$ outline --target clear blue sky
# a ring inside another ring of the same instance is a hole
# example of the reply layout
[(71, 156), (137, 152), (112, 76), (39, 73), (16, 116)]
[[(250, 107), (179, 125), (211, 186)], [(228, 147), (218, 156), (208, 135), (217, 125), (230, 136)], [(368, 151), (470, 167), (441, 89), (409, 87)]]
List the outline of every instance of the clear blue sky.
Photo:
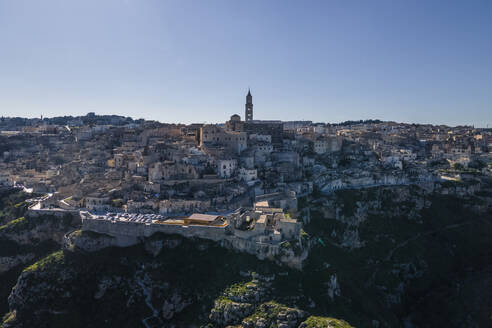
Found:
[(492, 125), (492, 1), (460, 0), (317, 1), (161, 0), (0, 0), (0, 115), (29, 117), (85, 114), (91, 110), (99, 114), (118, 114), (170, 122), (222, 122), (235, 112), (244, 117), (244, 104), (248, 86), (252, 89), (256, 119), (310, 120), (328, 122), (374, 118), (407, 122), (457, 124)]

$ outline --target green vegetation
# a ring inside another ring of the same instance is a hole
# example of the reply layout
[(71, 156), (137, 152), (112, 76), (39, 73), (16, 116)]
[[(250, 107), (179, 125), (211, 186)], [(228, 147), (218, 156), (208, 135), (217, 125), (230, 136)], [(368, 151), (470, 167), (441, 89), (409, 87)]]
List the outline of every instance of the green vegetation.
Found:
[(119, 198), (115, 199), (113, 199), (111, 200), (112, 204), (112, 206), (116, 208), (120, 208), (122, 207), (124, 203), (123, 199)]
[(246, 295), (248, 292), (248, 288), (256, 287), (256, 284), (251, 281), (247, 282), (241, 283), (235, 283), (230, 286), (226, 289), (224, 293), (227, 295), (234, 296), (239, 296)]
[[(179, 327), (198, 326), (207, 322), (210, 309), (217, 303), (228, 306), (236, 296), (244, 296), (257, 285), (243, 274), (254, 271), (275, 278), (260, 287), (268, 288), (268, 293), (261, 296), (276, 300), (260, 304), (246, 320), (264, 319), (268, 327), (275, 327), (274, 319), (281, 312), (297, 311), (294, 307), (309, 310), (313, 315), (304, 321), (305, 327), (318, 328), (330, 327), (345, 328), (351, 327), (348, 323), (331, 317), (342, 318), (356, 326), (370, 326), (373, 319), (379, 321), (381, 327), (401, 326), (401, 319), (408, 316), (414, 305), (438, 287), (438, 291), (455, 286), (452, 275), (460, 275), (470, 268), (479, 269), (490, 265), (492, 222), (490, 215), (481, 216), (471, 212), (468, 206), (481, 203), (481, 199), (470, 197), (439, 196), (416, 187), (389, 187), (364, 190), (341, 191), (322, 199), (306, 199), (306, 206), (311, 206), (311, 221), (301, 232), (302, 246), (307, 247), (305, 241), (311, 240), (313, 245), (302, 272), (280, 267), (269, 261), (261, 261), (250, 255), (228, 251), (215, 243), (198, 239), (192, 240), (175, 235), (156, 234), (148, 239), (173, 241), (173, 246), (163, 250), (156, 256), (147, 253), (142, 245), (125, 248), (110, 248), (88, 254), (73, 252), (56, 252), (25, 269), (26, 289), (40, 290), (33, 299), (28, 297), (22, 305), (22, 319), (18, 313), (17, 318), (25, 326), (34, 326), (40, 316), (36, 310), (48, 307), (51, 312), (43, 314), (43, 319), (49, 327), (141, 326), (141, 319), (150, 315), (141, 292), (130, 295), (138, 286), (136, 276), (152, 284), (152, 303), (157, 308), (162, 308), (164, 300), (175, 292), (191, 304), (173, 318), (172, 323)], [(375, 206), (366, 213), (367, 217), (355, 226), (350, 220), (334, 219), (331, 212), (319, 207), (321, 203), (343, 207), (347, 218), (355, 212), (357, 202), (367, 202)], [(345, 232), (356, 228), (364, 247), (351, 249), (341, 246)], [(108, 288), (101, 299), (94, 299), (103, 277), (118, 277), (119, 281)], [(328, 294), (327, 285), (335, 274), (342, 294), (331, 299)], [(19, 228), (32, 223), (28, 218), (19, 218), (0, 230)], [(301, 250), (297, 240), (281, 244), (283, 251)], [(434, 312), (440, 309), (427, 302), (422, 311)], [(73, 234), (100, 238), (100, 234), (78, 231)], [(426, 204), (422, 210), (415, 211), (416, 204)], [(133, 311), (121, 311), (129, 306)], [(431, 325), (441, 326), (434, 320)], [(398, 297), (398, 302), (388, 305)], [(5, 244), (9, 249), (16, 246)], [(487, 197), (487, 192), (478, 196)], [(54, 315), (55, 312), (69, 315)]]
[(65, 262), (65, 256), (63, 251), (59, 250), (36, 262), (30, 266), (24, 269), (24, 272), (42, 271), (47, 270), (52, 270), (53, 266), (54, 265), (58, 266), (62, 266)]
[(15, 208), (19, 208), (25, 204), (25, 202), (23, 201), (21, 202), (20, 202), (14, 205)]
[(284, 241), (281, 245), (280, 244), (281, 248), (286, 249), (291, 249), (292, 247), (291, 243), (287, 241), (285, 243)]
[[(382, 326), (399, 326), (399, 318), (406, 316), (411, 304), (421, 299), (430, 289), (440, 285), (452, 286), (452, 275), (466, 272), (466, 268), (481, 268), (491, 264), (489, 250), (492, 246), (492, 220), (489, 214), (481, 216), (471, 212), (468, 206), (482, 203), (474, 197), (464, 197), (442, 196), (435, 194), (427, 194), (419, 188), (397, 187), (379, 189), (377, 198), (382, 207), (376, 211), (369, 211), (367, 219), (357, 226), (360, 241), (365, 242), (365, 246), (351, 250), (339, 246), (344, 232), (350, 229), (349, 225), (338, 220), (326, 218), (323, 211), (314, 208), (311, 212), (311, 222), (304, 227), (312, 239), (321, 238), (327, 246), (316, 243), (310, 251), (301, 279), (304, 293), (311, 296), (317, 307), (313, 311), (316, 315), (333, 314), (337, 317), (343, 318), (357, 326), (364, 326), (373, 319), (378, 320)], [(345, 302), (342, 297), (331, 304), (327, 304), (326, 295), (320, 294), (320, 285), (329, 281), (332, 274), (337, 274), (342, 296), (351, 302)], [(345, 205), (347, 201), (353, 203), (368, 199), (363, 190), (336, 194), (336, 204)], [(399, 295), (402, 303), (395, 306), (396, 310), (384, 305), (388, 294)], [(413, 214), (409, 211), (415, 211), (415, 203), (427, 202), (425, 208)], [(406, 292), (399, 292), (400, 285), (404, 287)]]
[(7, 233), (18, 233), (23, 231), (27, 231), (31, 230), (40, 225), (44, 223), (50, 223), (57, 226), (61, 228), (68, 228), (72, 226), (73, 217), (69, 214), (62, 217), (56, 217), (52, 215), (45, 215), (37, 217), (33, 217), (29, 216), (17, 218), (2, 226), (0, 226), (0, 232)]
[(352, 326), (346, 322), (342, 320), (332, 318), (322, 317), (311, 316), (304, 322), (306, 326), (306, 328), (352, 328)]
[(279, 313), (285, 311), (292, 309), (284, 305), (278, 303), (274, 300), (264, 303), (257, 307), (254, 313), (248, 317), (243, 320), (246, 321), (251, 321), (255, 322), (259, 319), (265, 319), (268, 323), (271, 321), (276, 319)]
[(28, 222), (26, 218), (25, 217), (21, 217), (14, 220), (13, 220), (2, 226), (0, 226), (0, 232), (4, 232), (19, 231), (26, 228), (28, 226)]
[(3, 326), (7, 324), (11, 324), (15, 322), (17, 312), (15, 310), (13, 311), (8, 313), (4, 315), (2, 324), (1, 322), (0, 324), (0, 328), (5, 327)]
[(216, 307), (219, 309), (223, 308), (222, 307), (222, 305), (229, 304), (233, 303), (233, 301), (229, 298), (225, 296), (220, 296), (215, 300), (216, 304)]
[[(56, 218), (48, 216), (36, 217), (25, 217), (23, 216), (9, 221), (5, 224), (0, 226), (0, 257), (14, 258), (17, 257), (22, 260), (16, 266), (11, 267), (9, 271), (0, 273), (0, 311), (0, 316), (8, 311), (8, 307), (7, 298), (16, 282), (19, 275), (26, 265), (30, 264), (60, 248), (59, 244), (49, 237), (51, 233), (63, 231), (70, 228), (72, 217)], [(41, 226), (40, 234), (31, 234), (31, 232)], [(51, 224), (42, 226), (46, 222)], [(18, 208), (24, 207), (24, 205), (19, 205)]]
[(85, 231), (78, 229), (80, 230), (73, 231), (71, 234), (72, 237), (88, 237), (92, 239), (107, 238), (114, 238), (113, 236), (103, 233), (98, 233), (93, 231), (87, 230), (83, 230)]
[[(73, 252), (58, 252), (40, 261), (25, 270), (32, 274), (24, 275), (27, 297), (26, 302), (22, 304), (22, 313), (21, 324), (25, 326), (36, 326), (36, 322), (42, 318), (47, 327), (86, 327), (91, 326), (140, 327), (142, 319), (151, 315), (139, 286), (134, 279), (147, 279), (152, 282), (152, 302), (157, 308), (161, 308), (165, 299), (176, 292), (185, 300), (193, 302), (181, 312), (175, 315), (171, 321), (179, 327), (198, 326), (208, 321), (208, 314), (217, 298), (220, 302), (232, 302), (228, 297), (220, 296), (227, 288), (233, 286), (230, 291), (243, 292), (248, 284), (241, 281), (240, 272), (257, 272), (262, 275), (274, 273), (279, 268), (271, 261), (260, 261), (255, 256), (228, 251), (216, 243), (202, 240), (190, 240), (177, 235), (166, 235), (160, 234), (161, 238), (180, 242), (177, 246), (164, 250), (155, 257), (146, 251), (143, 245), (124, 248), (109, 248), (88, 254)], [(98, 290), (100, 282), (103, 277), (118, 277), (122, 281), (107, 290), (104, 297), (99, 300), (93, 299)], [(133, 311), (123, 311), (130, 305)], [(71, 315), (58, 315), (53, 312), (66, 313)], [(136, 288), (137, 294), (129, 295)], [(50, 308), (49, 312), (41, 311)], [(29, 292), (36, 289), (35, 294)], [(70, 297), (64, 296), (70, 293)]]
[(28, 204), (24, 201), (31, 197), (36, 197), (33, 195), (29, 194), (13, 189), (7, 190), (0, 190), (0, 226), (9, 222), (11, 220), (23, 216), (27, 210)]
[(301, 240), (303, 241), (307, 241), (309, 239), (310, 235), (303, 229), (301, 229)]

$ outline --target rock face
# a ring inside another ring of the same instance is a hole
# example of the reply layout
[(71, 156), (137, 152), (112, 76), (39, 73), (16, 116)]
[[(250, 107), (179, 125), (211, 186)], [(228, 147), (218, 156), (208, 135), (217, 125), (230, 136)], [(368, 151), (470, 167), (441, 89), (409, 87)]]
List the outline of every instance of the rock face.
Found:
[(182, 312), (190, 303), (189, 301), (183, 299), (182, 296), (175, 292), (168, 298), (164, 301), (164, 303), (162, 307), (162, 316), (164, 320), (169, 320), (173, 318), (175, 314)]
[[(168, 283), (156, 279), (152, 279), (149, 273), (153, 270), (159, 270), (153, 263), (128, 263), (124, 260), (114, 262), (106, 267), (104, 271), (98, 272), (93, 268), (104, 266), (103, 262), (87, 265), (86, 259), (79, 262), (80, 254), (66, 251), (58, 251), (29, 267), (23, 271), (9, 297), (10, 319), (3, 327), (22, 327), (26, 326), (51, 327), (50, 318), (57, 314), (72, 312), (78, 307), (88, 307), (81, 312), (96, 310), (94, 306), (107, 309), (115, 306), (123, 308), (134, 308), (141, 315), (139, 324), (146, 326), (151, 322), (157, 322), (163, 324), (188, 307), (192, 302)], [(136, 265), (132, 270), (123, 270), (117, 276), (113, 268), (119, 264), (126, 267)], [(128, 326), (122, 320), (118, 326)], [(45, 318), (46, 322), (39, 323), (41, 318)], [(62, 316), (57, 319), (71, 320)], [(93, 318), (87, 317), (86, 321), (90, 322)]]
[[(54, 266), (62, 266), (64, 261), (62, 252), (56, 252), (39, 262), (25, 269), (19, 277), (17, 284), (13, 289), (8, 299), (10, 308), (19, 309), (18, 314), (23, 313), (23, 309), (33, 309), (46, 299), (46, 296), (57, 292), (53, 288), (53, 272), (44, 269)], [(66, 267), (57, 276), (57, 288), (61, 288), (75, 275), (74, 268)], [(61, 308), (71, 297), (71, 292), (68, 290), (63, 293), (59, 293), (59, 297), (55, 303), (51, 304), (54, 311)], [(38, 281), (43, 283), (32, 284), (33, 281)]]
[(261, 260), (270, 260), (280, 265), (284, 265), (301, 271), (303, 265), (303, 261), (307, 258), (309, 250), (308, 248), (303, 248), (296, 252), (292, 250), (284, 248), (278, 245), (261, 244), (247, 240), (232, 237), (228, 237), (220, 242), (221, 246), (227, 249), (244, 252), (254, 255)]
[(219, 326), (236, 325), (247, 328), (276, 327), (293, 328), (298, 326), (307, 313), (301, 310), (283, 305), (273, 301), (264, 301), (270, 297), (270, 289), (275, 276), (264, 276), (253, 273), (251, 281), (239, 284), (234, 284), (228, 287), (218, 299), (216, 300), (209, 316), (210, 320)]
[(22, 217), (11, 222), (5, 226), (0, 231), (0, 239), (6, 239), (21, 245), (34, 245), (44, 241), (50, 240), (59, 244), (63, 244), (64, 235), (70, 230), (76, 227), (80, 224), (80, 218), (68, 214), (62, 217), (46, 216), (39, 216), (35, 217), (31, 216)]
[(33, 253), (27, 253), (29, 254), (25, 254), (14, 256), (0, 257), (0, 274), (4, 273), (18, 266), (24, 264), (29, 263), (37, 256)]
[[(159, 242), (155, 239), (127, 249), (105, 247), (98, 251), (101, 236), (72, 233), (69, 238), (73, 243), (71, 248), (56, 252), (30, 266), (23, 271), (9, 297), (10, 313), (4, 318), (3, 327), (52, 327), (55, 322), (74, 327), (94, 326), (129, 327), (179, 327), (198, 326), (209, 323), (217, 327), (236, 325), (240, 327), (298, 327), (307, 316), (306, 312), (293, 306), (286, 306), (271, 300), (276, 278), (276, 274), (261, 274), (245, 270), (252, 263), (257, 264), (257, 269), (266, 265), (250, 255), (240, 259), (237, 253), (228, 252), (213, 243), (192, 242), (172, 236)], [(211, 259), (223, 259), (231, 268), (224, 271), (222, 266), (210, 266)], [(161, 250), (156, 255), (148, 250), (151, 245)], [(211, 296), (216, 295), (220, 289), (219, 297), (212, 302)], [(214, 303), (212, 310), (205, 305)], [(279, 277), (287, 277), (285, 270)], [(230, 283), (232, 278), (242, 281)]]
[(306, 312), (300, 310), (295, 308), (284, 306), (275, 302), (268, 302), (260, 305), (255, 313), (251, 316), (243, 320), (242, 327), (247, 328), (259, 328), (275, 326), (285, 328), (293, 328), (298, 327), (302, 320), (302, 319), (306, 317)]
[(182, 242), (180, 238), (173, 238), (168, 236), (163, 238), (159, 238), (164, 236), (160, 235), (162, 234), (158, 234), (146, 240), (145, 239), (144, 244), (145, 249), (150, 255), (151, 253), (154, 257), (158, 256), (163, 249), (173, 249), (179, 246)]
[(22, 269), (47, 255), (59, 248), (65, 233), (75, 228), (80, 222), (77, 217), (69, 215), (61, 217), (56, 217), (48, 215), (42, 215), (36, 217), (26, 216), (15, 219), (0, 227), (0, 279), (1, 283), (0, 290), (0, 317), (8, 311), (7, 299), (12, 288), (17, 280), (17, 276), (21, 273)]
[[(301, 271), (278, 265), (275, 261), (260, 261), (256, 256), (228, 250), (212, 241), (185, 238), (178, 235), (154, 235), (143, 238), (134, 246), (121, 248), (121, 241), (105, 235), (76, 231), (65, 235), (65, 249), (33, 264), (12, 279), (11, 286), (17, 283), (9, 298), (10, 313), (3, 318), (3, 328), (12, 327), (145, 327), (283, 327), (302, 328), (325, 327), (351, 327), (345, 322), (331, 318), (310, 316), (308, 312), (318, 314), (333, 313), (360, 327), (399, 327), (406, 323), (425, 328), (431, 317), (433, 326), (454, 326), (457, 321), (462, 326), (491, 326), (486, 306), (491, 283), (490, 272), (481, 266), (490, 265), (492, 216), (469, 211), (479, 202), (478, 196), (458, 198), (408, 186), (362, 190), (314, 196), (302, 201), (311, 214), (300, 241), (309, 252)], [(39, 243), (32, 240), (17, 254), (8, 254), (7, 249), (16, 250), (19, 243), (4, 239), (0, 249), (0, 268), (22, 267), (29, 257)], [(285, 257), (281, 264), (292, 255), (302, 257), (302, 249), (293, 244), (281, 244), (279, 251), (271, 256)], [(22, 220), (0, 231), (0, 236), (25, 234)], [(37, 236), (42, 236), (47, 227), (58, 227), (41, 220), (36, 222), (44, 227), (33, 228)], [(483, 273), (466, 278), (468, 272), (476, 270)], [(24, 236), (16, 240), (29, 240)], [(461, 297), (464, 301), (452, 301)]]
[(210, 320), (217, 324), (222, 326), (239, 323), (245, 318), (253, 313), (258, 303), (264, 300), (268, 295), (269, 288), (274, 277), (268, 277), (259, 275), (255, 273), (251, 274), (247, 273), (246, 276), (253, 278), (251, 281), (243, 283), (237, 283), (232, 285), (225, 289), (221, 296), (215, 300), (214, 305), (209, 316)]
[(231, 300), (224, 297), (225, 298), (220, 298), (215, 301), (214, 307), (211, 311), (210, 316), (209, 315), (210, 320), (221, 326), (223, 326), (240, 323), (242, 319), (250, 315), (254, 311), (254, 307), (252, 304), (248, 303), (235, 302)]
[(334, 275), (331, 275), (330, 280), (327, 284), (328, 290), (328, 295), (331, 300), (335, 300), (333, 299), (337, 296), (340, 296), (340, 287), (337, 281), (337, 277), (336, 274), (332, 274)]
[(298, 326), (306, 316), (306, 312), (279, 304), (273, 301), (257, 304), (235, 302), (225, 298), (219, 298), (215, 303), (215, 305), (211, 312), (210, 317), (212, 321), (220, 326), (225, 326), (233, 324), (246, 328), (260, 328), (273, 327), (294, 328)]
[(76, 250), (88, 252), (92, 252), (100, 250), (105, 248), (110, 247), (116, 246), (115, 238), (111, 236), (103, 234), (94, 233), (94, 232), (78, 230), (73, 232), (66, 235), (64, 241), (64, 248), (68, 250)]

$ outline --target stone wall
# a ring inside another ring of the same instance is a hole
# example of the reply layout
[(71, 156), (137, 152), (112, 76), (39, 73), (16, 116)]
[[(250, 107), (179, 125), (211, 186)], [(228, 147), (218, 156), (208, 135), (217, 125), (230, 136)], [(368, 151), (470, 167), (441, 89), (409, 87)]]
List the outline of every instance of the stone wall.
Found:
[(133, 222), (127, 222), (103, 220), (86, 219), (82, 218), (82, 230), (86, 230), (108, 234), (112, 236), (125, 236), (137, 238), (149, 237), (155, 233), (158, 232), (169, 234), (178, 234), (188, 238), (192, 237), (196, 237), (218, 241), (224, 239), (226, 235), (226, 227), (190, 225), (186, 226), (177, 224), (149, 224)]
[(148, 224), (133, 222), (115, 222), (107, 220), (98, 220), (82, 218), (82, 230), (87, 231), (92, 231), (103, 234), (107, 234), (115, 238), (112, 242), (110, 246), (125, 247), (133, 245), (141, 242), (144, 238), (149, 237), (155, 233), (159, 232), (167, 234), (177, 234), (189, 238), (201, 238), (219, 242), (222, 247), (248, 253), (254, 255), (260, 259), (267, 259), (285, 264), (291, 267), (298, 269), (302, 269), (302, 260), (306, 257), (290, 255), (289, 257), (281, 256), (281, 250), (279, 245), (258, 242), (237, 237), (229, 233), (229, 227), (222, 227), (191, 225), (185, 226), (177, 224)]
[(26, 215), (32, 217), (36, 217), (49, 215), (57, 217), (62, 217), (68, 214), (70, 214), (77, 218), (80, 217), (79, 212), (78, 210), (53, 209), (34, 209), (30, 208), (27, 212)]

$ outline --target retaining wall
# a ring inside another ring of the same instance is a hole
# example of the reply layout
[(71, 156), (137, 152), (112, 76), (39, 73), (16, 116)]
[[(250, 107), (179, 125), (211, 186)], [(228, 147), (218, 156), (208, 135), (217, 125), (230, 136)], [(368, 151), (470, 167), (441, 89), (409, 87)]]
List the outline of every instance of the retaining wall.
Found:
[(82, 229), (101, 233), (105, 233), (114, 236), (125, 236), (137, 238), (149, 237), (155, 233), (159, 232), (169, 234), (178, 234), (188, 238), (192, 237), (196, 237), (218, 241), (224, 239), (226, 235), (226, 227), (191, 225), (186, 226), (175, 224), (152, 224), (132, 222), (86, 219), (82, 219)]
[(285, 259), (280, 256), (281, 250), (279, 245), (258, 242), (240, 238), (229, 233), (229, 227), (222, 227), (191, 225), (185, 226), (177, 224), (149, 224), (133, 222), (88, 219), (82, 218), (82, 230), (87, 230), (110, 235), (115, 238), (115, 242), (112, 246), (124, 247), (131, 246), (141, 242), (144, 238), (149, 237), (155, 233), (159, 232), (167, 234), (177, 234), (189, 238), (196, 237), (220, 242), (221, 246), (226, 248), (248, 253), (254, 255), (260, 259), (268, 259), (274, 261), (280, 261), (287, 265), (300, 270), (302, 266), (302, 259), (295, 256)]

